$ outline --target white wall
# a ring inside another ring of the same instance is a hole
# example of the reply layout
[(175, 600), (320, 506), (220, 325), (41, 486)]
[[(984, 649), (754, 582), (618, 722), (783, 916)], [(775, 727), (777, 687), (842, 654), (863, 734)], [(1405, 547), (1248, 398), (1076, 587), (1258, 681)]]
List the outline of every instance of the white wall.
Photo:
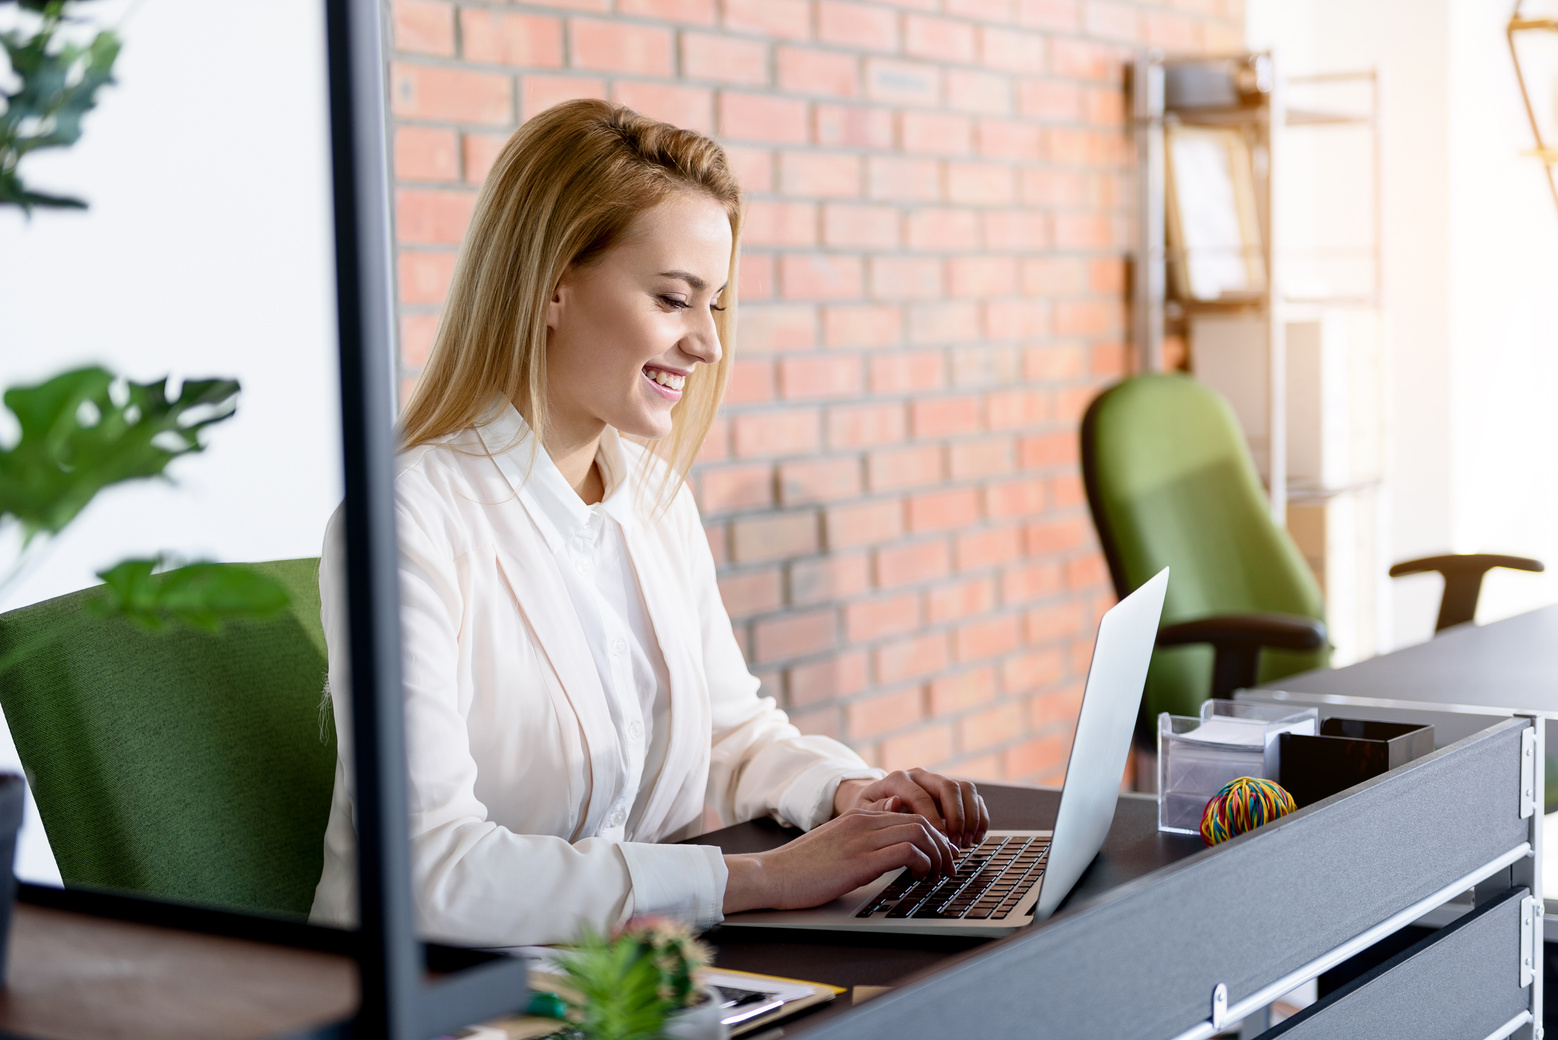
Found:
[[(1252, 0), (1247, 5), (1247, 40), (1252, 49), (1275, 49), (1290, 74), (1379, 68), (1383, 79), (1385, 306), (1388, 394), (1386, 482), (1388, 491), (1387, 562), (1445, 551), (1499, 551), (1543, 558), (1554, 571), (1542, 577), (1497, 573), (1489, 579), (1478, 615), (1483, 622), (1558, 600), (1558, 494), (1552, 462), (1558, 450), (1558, 368), (1558, 216), (1537, 162), (1520, 154), (1532, 146), (1503, 34), (1509, 6), (1475, 0)], [(1385, 649), (1429, 638), (1441, 588), (1437, 577), (1423, 576), (1391, 583), (1392, 628)]]
[[(105, 89), (77, 147), (33, 156), (23, 168), (36, 189), (83, 195), (92, 205), (86, 213), (38, 210), (30, 222), (12, 209), (0, 210), (0, 387), (35, 381), (77, 365), (98, 362), (133, 378), (232, 376), (243, 384), (237, 417), (212, 430), (207, 452), (180, 460), (169, 469), (176, 484), (140, 484), (104, 492), (23, 579), (4, 592), (2, 610), (94, 584), (93, 572), (128, 556), (172, 550), (190, 557), (243, 561), (317, 555), (324, 524), (341, 496), (322, 4), (309, 0), (216, 5), (192, 0), (142, 0), (130, 7), (114, 86)], [(31, 814), (17, 871), (24, 877), (58, 876)], [(111, 0), (82, 8), (84, 14), (113, 23), (126, 17), (126, 4)], [(15, 758), (8, 734), (0, 729), (0, 768)], [(8, 565), (14, 541), (0, 544), (0, 569)]]

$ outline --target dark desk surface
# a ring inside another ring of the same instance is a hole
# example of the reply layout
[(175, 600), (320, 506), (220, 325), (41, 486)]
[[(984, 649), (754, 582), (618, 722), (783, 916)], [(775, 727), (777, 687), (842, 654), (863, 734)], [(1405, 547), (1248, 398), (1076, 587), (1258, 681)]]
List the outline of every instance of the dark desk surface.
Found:
[(1267, 684), (1274, 689), (1348, 699), (1353, 702), (1406, 707), (1436, 706), (1442, 710), (1507, 715), (1530, 713), (1558, 719), (1558, 608), (1557, 604), (1484, 626), (1466, 625), (1446, 631), (1430, 641), (1342, 668), (1314, 671)]
[[(896, 986), (918, 973), (946, 963), (987, 940), (870, 933), (847, 934), (776, 929), (716, 928), (706, 937), (716, 950), (715, 962), (720, 967), (819, 981), (847, 989), (836, 1001), (797, 1023), (849, 1009), (854, 986)], [(1158, 833), (1155, 798), (1124, 794), (1120, 799), (1113, 824), (1101, 852), (1062, 906), (1060, 913), (1114, 887), (1203, 849), (1198, 837)], [(1061, 793), (1055, 789), (981, 785), (995, 828), (1044, 829), (1052, 827)], [(691, 839), (700, 844), (716, 844), (729, 853), (764, 851), (784, 843), (797, 833), (766, 820), (743, 824)]]

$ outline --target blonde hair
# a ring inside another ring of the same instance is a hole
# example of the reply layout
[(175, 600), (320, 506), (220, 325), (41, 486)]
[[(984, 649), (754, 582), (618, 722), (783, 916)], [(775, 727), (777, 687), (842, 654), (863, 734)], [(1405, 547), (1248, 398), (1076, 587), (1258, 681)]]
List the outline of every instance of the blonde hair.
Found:
[(546, 391), (547, 307), (568, 266), (594, 262), (619, 241), (637, 215), (682, 190), (702, 193), (722, 204), (734, 236), (728, 281), (715, 322), (723, 352), (719, 363), (696, 366), (672, 415), (672, 433), (645, 446), (667, 463), (657, 497), (661, 507), (675, 495), (715, 417), (732, 364), (736, 307), (737, 250), (742, 214), (740, 191), (721, 146), (706, 136), (645, 117), (621, 105), (585, 99), (561, 102), (527, 121), (509, 138), (484, 181), (456, 266), (430, 356), (399, 421), (405, 449), (477, 424), (495, 391), (520, 405), (538, 441), (544, 441), (547, 422)]

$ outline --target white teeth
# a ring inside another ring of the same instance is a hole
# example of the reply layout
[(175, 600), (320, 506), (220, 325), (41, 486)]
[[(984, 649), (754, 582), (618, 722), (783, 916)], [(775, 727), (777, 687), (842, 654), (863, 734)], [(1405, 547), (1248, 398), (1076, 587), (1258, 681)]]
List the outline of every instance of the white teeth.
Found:
[(685, 376), (674, 374), (658, 369), (653, 370), (645, 369), (645, 374), (654, 381), (670, 389), (679, 391), (683, 389), (685, 384)]

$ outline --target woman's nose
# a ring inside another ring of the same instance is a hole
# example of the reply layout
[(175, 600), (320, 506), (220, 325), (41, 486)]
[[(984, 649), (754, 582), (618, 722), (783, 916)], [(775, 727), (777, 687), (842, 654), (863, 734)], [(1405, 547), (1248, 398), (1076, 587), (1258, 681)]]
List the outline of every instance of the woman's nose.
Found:
[(717, 363), (723, 354), (717, 327), (711, 312), (691, 334), (687, 336), (682, 346), (686, 353), (703, 363), (712, 365)]

